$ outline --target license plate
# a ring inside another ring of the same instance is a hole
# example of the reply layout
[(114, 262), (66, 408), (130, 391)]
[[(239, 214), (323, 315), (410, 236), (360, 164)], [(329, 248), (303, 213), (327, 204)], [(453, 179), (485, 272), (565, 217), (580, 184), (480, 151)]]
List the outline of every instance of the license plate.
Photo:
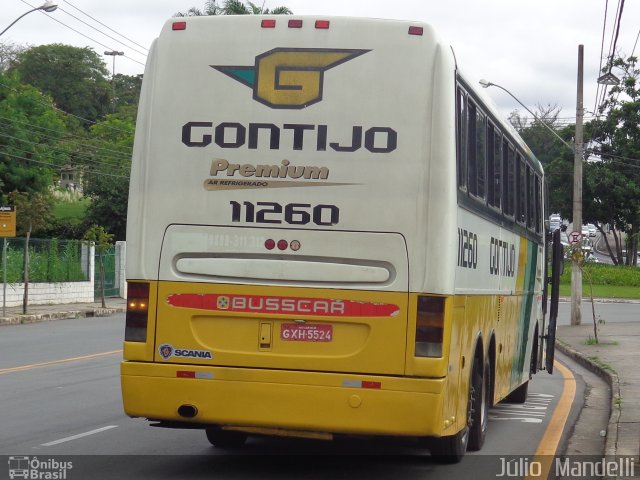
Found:
[(282, 324), (280, 338), (284, 341), (296, 341), (319, 342), (331, 342), (333, 337), (333, 326), (325, 324)]

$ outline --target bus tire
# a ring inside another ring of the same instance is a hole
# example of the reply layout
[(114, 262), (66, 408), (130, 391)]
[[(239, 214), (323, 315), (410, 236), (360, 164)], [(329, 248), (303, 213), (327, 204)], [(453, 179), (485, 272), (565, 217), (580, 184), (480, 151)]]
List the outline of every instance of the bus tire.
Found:
[(461, 431), (454, 435), (435, 438), (431, 439), (430, 446), (429, 445), (431, 456), (439, 462), (451, 464), (460, 462), (466, 453), (469, 435), (468, 427), (465, 426)]
[(205, 430), (207, 438), (214, 447), (222, 449), (234, 449), (241, 448), (247, 440), (247, 434), (241, 432), (224, 430), (217, 428), (207, 428)]
[(528, 380), (518, 387), (506, 397), (505, 402), (507, 403), (522, 404), (526, 402), (528, 393), (528, 388), (529, 382)]
[(478, 360), (474, 364), (472, 378), (472, 383), (470, 389), (469, 407), (468, 420), (469, 430), (468, 451), (477, 451), (481, 449), (484, 443), (488, 426), (488, 409), (490, 402), (490, 388), (488, 383), (490, 365), (486, 362), (482, 366)]

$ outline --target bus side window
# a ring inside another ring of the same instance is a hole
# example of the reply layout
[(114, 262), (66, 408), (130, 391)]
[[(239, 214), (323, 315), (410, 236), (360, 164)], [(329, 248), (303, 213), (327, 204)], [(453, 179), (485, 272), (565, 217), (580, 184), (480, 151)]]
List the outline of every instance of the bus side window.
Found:
[(514, 199), (515, 177), (515, 152), (513, 148), (506, 139), (503, 142), (502, 154), (503, 152), (503, 212), (505, 216), (514, 217)]
[(542, 184), (540, 176), (537, 174), (535, 174), (535, 204), (536, 208), (535, 213), (535, 230), (538, 234), (542, 233)]
[(535, 196), (534, 189), (534, 176), (530, 165), (526, 165), (526, 176), (527, 218), (527, 226), (530, 230), (534, 230), (535, 221), (534, 206), (534, 200)]
[(502, 141), (500, 132), (488, 121), (487, 132), (487, 199), (489, 206), (501, 209), (501, 199), (502, 187), (501, 183), (502, 167)]
[(458, 187), (463, 190), (466, 190), (467, 172), (467, 100), (465, 92), (458, 87), (457, 101), (457, 157)]
[(526, 178), (524, 160), (520, 153), (516, 153), (516, 158), (516, 221), (521, 224), (526, 225)]
[(486, 117), (477, 107), (472, 101), (468, 101), (468, 146), (467, 150), (468, 168), (468, 189), (469, 193), (481, 199), (485, 198), (486, 155)]
[(477, 197), (477, 162), (476, 157), (477, 153), (476, 146), (477, 109), (474, 103), (468, 100), (468, 107), (467, 111), (468, 117), (467, 128), (467, 158), (468, 178), (467, 185), (469, 193)]
[(486, 164), (487, 142), (486, 137), (487, 133), (486, 124), (486, 116), (481, 112), (477, 110), (476, 123), (476, 140), (475, 145), (476, 149), (476, 153), (475, 157), (477, 165), (476, 169), (477, 177), (477, 196), (482, 199), (484, 199), (486, 195)]

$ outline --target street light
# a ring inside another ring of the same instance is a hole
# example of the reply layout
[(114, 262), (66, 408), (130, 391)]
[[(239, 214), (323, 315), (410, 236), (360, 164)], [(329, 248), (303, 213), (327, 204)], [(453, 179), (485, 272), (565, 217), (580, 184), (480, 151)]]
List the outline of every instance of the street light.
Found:
[(116, 56), (121, 56), (125, 53), (121, 51), (117, 51), (113, 50), (114, 51), (105, 51), (104, 54), (106, 55), (113, 56), (112, 76), (112, 80), (115, 75), (115, 62)]
[(38, 7), (32, 9), (26, 12), (17, 18), (8, 26), (1, 32), (0, 31), (0, 36), (3, 34), (18, 21), (22, 18), (28, 14), (37, 10), (42, 10), (48, 13), (55, 11), (59, 6), (51, 1), (52, 0), (47, 0), (44, 4)]
[(125, 54), (123, 53), (125, 52), (112, 50), (113, 51), (105, 51), (103, 54), (108, 55), (113, 57), (112, 76), (111, 83), (112, 83), (113, 105), (113, 109), (115, 113), (116, 106), (115, 85), (115, 60), (117, 56), (121, 56)]
[(559, 140), (568, 148), (574, 153), (574, 148), (563, 139), (545, 122), (537, 116), (507, 89), (497, 84), (488, 81), (484, 79), (480, 79), (479, 84), (484, 88), (494, 86), (502, 90), (508, 94), (530, 114), (537, 120)]

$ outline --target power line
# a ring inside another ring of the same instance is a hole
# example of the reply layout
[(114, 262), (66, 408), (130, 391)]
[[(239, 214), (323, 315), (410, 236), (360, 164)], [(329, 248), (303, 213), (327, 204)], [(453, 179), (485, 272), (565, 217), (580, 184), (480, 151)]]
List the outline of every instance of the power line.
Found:
[(67, 15), (73, 18), (92, 29), (112, 40), (128, 48), (141, 55), (146, 57), (148, 55), (142, 52), (141, 52), (122, 42), (116, 38), (100, 30), (74, 15), (59, 7), (58, 9), (63, 12)]
[[(23, 143), (34, 146), (40, 146), (47, 147), (49, 151), (59, 152), (79, 160), (82, 160), (87, 163), (92, 163), (98, 166), (117, 167), (120, 166), (115, 164), (109, 163), (101, 162), (78, 154), (49, 145), (43, 144), (40, 142), (36, 142), (9, 135), (0, 131), (0, 136), (14, 140)], [(35, 153), (37, 152), (32, 152), (23, 148), (14, 146), (14, 148), (17, 148), (25, 152), (31, 153)]]
[[(64, 114), (78, 119), (89, 124), (97, 124), (98, 122), (84, 118), (74, 114), (65, 111), (49, 103), (42, 101), (38, 99), (39, 103), (51, 108)], [(124, 133), (128, 135), (130, 132), (114, 127), (107, 125), (104, 126), (107, 128), (116, 131)], [(20, 91), (15, 88), (0, 82), (0, 86), (4, 86), (6, 88), (15, 92), (16, 93), (20, 94)]]
[[(108, 46), (89, 36), (79, 31), (59, 20), (53, 16), (47, 14), (47, 18), (48, 18), (58, 23), (80, 35), (101, 46), (110, 50), (115, 50), (110, 46)], [(123, 56), (130, 60), (143, 66), (145, 66), (145, 64), (126, 55)], [(24, 0), (19, 0), (32, 8), (36, 8)]]
[(137, 43), (131, 39), (111, 28), (105, 24), (88, 14), (67, 0), (65, 0), (65, 4), (66, 3), (73, 8), (83, 14), (97, 23), (103, 26), (112, 32), (139, 47), (148, 52), (148, 48), (145, 47)]
[[(87, 137), (80, 136), (65, 132), (60, 132), (56, 130), (13, 119), (6, 117), (0, 115), (0, 123), (5, 125), (10, 124), (9, 122), (17, 123), (28, 127), (55, 133), (62, 133), (62, 137), (56, 137), (38, 132), (40, 136), (51, 140), (60, 141), (61, 138), (68, 138), (66, 137), (76, 138), (84, 140), (88, 140)], [(123, 160), (131, 157), (130, 153), (121, 152), (97, 145), (93, 145), (76, 142), (76, 145), (89, 148), (99, 149), (103, 151), (122, 156)], [(99, 139), (95, 140), (102, 143), (108, 143), (107, 141)], [(4, 122), (1, 120), (7, 120)]]
[[(56, 168), (60, 168), (60, 166), (47, 162), (40, 161), (17, 155), (2, 151), (0, 151), (0, 155), (6, 155), (10, 157), (19, 159), (38, 164), (52, 167)], [(120, 175), (103, 172), (95, 171), (88, 171), (87, 174), (96, 174), (106, 176), (121, 178), (129, 179), (129, 176)], [(30, 151), (25, 153), (31, 153)]]

